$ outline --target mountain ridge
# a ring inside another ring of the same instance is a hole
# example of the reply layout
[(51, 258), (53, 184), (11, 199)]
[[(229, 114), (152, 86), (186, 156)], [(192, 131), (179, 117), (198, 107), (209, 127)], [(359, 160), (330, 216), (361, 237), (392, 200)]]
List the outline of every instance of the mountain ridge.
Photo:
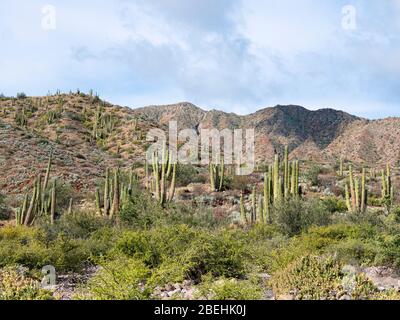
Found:
[[(364, 119), (339, 110), (329, 108), (310, 110), (297, 105), (266, 107), (248, 115), (239, 115), (216, 110), (207, 111), (187, 102), (158, 106), (150, 106), (133, 109), (112, 104), (101, 100), (96, 96), (77, 93), (75, 94), (61, 94), (43, 97), (11, 98), (0, 98), (0, 186), (9, 191), (18, 191), (31, 183), (37, 171), (44, 173), (49, 148), (55, 150), (54, 170), (66, 180), (72, 181), (76, 189), (91, 189), (96, 180), (102, 176), (106, 167), (119, 164), (129, 167), (138, 162), (143, 163), (145, 151), (149, 143), (145, 140), (147, 132), (152, 128), (160, 128), (166, 130), (170, 120), (177, 120), (179, 129), (192, 128), (198, 131), (202, 128), (233, 129), (255, 128), (255, 143), (256, 161), (271, 163), (275, 152), (282, 152), (285, 145), (289, 145), (292, 158), (332, 163), (342, 159), (377, 167), (383, 167), (387, 161), (396, 165), (400, 158), (400, 118), (394, 117), (375, 120)], [(93, 138), (99, 106), (101, 106), (100, 118), (109, 121), (105, 127), (96, 129), (103, 130), (97, 138)]]

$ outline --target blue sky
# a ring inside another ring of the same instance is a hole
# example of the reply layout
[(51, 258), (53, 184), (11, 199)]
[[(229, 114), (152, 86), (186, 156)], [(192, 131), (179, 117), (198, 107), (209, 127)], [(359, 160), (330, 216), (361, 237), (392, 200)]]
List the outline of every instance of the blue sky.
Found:
[[(132, 107), (188, 101), (206, 109), (220, 109), (241, 114), (251, 113), (261, 108), (281, 104), (299, 104), (311, 109), (331, 107), (369, 118), (400, 116), (400, 0), (263, 0), (67, 0), (0, 0), (0, 92), (10, 96), (22, 91), (30, 95), (42, 95), (59, 90), (66, 91), (80, 89), (87, 92), (91, 87), (110, 102)], [(348, 14), (342, 12), (343, 6), (352, 5), (356, 12), (350, 18), (357, 23), (355, 29), (344, 28), (342, 23)], [(47, 21), (49, 11), (41, 12), (46, 4), (55, 8), (55, 29), (43, 28), (43, 21)]]

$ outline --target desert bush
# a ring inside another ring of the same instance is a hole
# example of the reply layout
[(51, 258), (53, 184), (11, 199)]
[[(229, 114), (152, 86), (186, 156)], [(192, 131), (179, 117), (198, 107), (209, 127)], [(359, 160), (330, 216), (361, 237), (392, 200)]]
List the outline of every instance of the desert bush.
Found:
[(122, 223), (126, 225), (145, 228), (149, 227), (155, 223), (155, 221), (161, 217), (163, 213), (162, 208), (152, 197), (149, 193), (142, 192), (137, 185), (134, 185), (132, 189), (132, 195), (126, 203), (123, 203), (122, 207), (120, 211), (120, 218)]
[(332, 197), (327, 197), (323, 199), (322, 198), (322, 203), (325, 207), (328, 212), (330, 213), (341, 212), (345, 212), (348, 210), (345, 202), (343, 199), (339, 199), (336, 197)]
[(201, 204), (197, 205), (192, 203), (171, 203), (168, 207), (165, 213), (157, 222), (158, 225), (174, 225), (185, 224), (192, 227), (198, 227), (210, 229), (214, 229), (219, 227), (226, 226), (229, 222), (227, 218), (219, 218), (217, 219), (214, 215), (212, 208), (206, 206)]
[(74, 271), (79, 270), (87, 264), (95, 257), (107, 254), (112, 244), (112, 235), (108, 234), (102, 230), (98, 230), (93, 233), (92, 237), (85, 238), (74, 238), (67, 234), (61, 231), (58, 233), (36, 227), (29, 228), (25, 227), (6, 227), (0, 229), (0, 267), (11, 265), (22, 265), (31, 269), (40, 269), (46, 265), (53, 265), (57, 271)]
[(183, 187), (188, 185), (191, 183), (206, 183), (206, 176), (200, 174), (199, 168), (197, 168), (191, 165), (180, 164), (177, 166), (176, 177), (176, 186), (179, 187)]
[(226, 188), (230, 190), (242, 190), (245, 192), (250, 192), (250, 187), (252, 183), (252, 179), (248, 176), (242, 176), (232, 175), (234, 176), (228, 178), (226, 182)]
[(400, 293), (399, 291), (395, 289), (375, 293), (372, 297), (371, 300), (378, 300), (395, 301), (399, 301), (400, 299)]
[(9, 217), (8, 214), (7, 209), (5, 203), (5, 197), (1, 192), (0, 195), (0, 220), (7, 219)]
[(202, 280), (201, 284), (196, 287), (197, 290), (195, 296), (199, 299), (226, 300), (259, 300), (262, 296), (262, 292), (261, 285), (254, 280), (245, 280), (229, 279), (222, 277), (215, 279), (210, 275), (202, 276)]
[(300, 199), (288, 199), (290, 200), (283, 201), (277, 204), (273, 209), (273, 215), (274, 219), (284, 232), (291, 236), (298, 234), (305, 230), (311, 226), (322, 226), (330, 223), (330, 214), (324, 205), (319, 200), (304, 201)]
[[(291, 239), (284, 245), (271, 251), (270, 257), (268, 257), (268, 264), (271, 271), (281, 270), (287, 267), (290, 263), (299, 258), (309, 255), (336, 254), (340, 247), (336, 247), (339, 243), (344, 243), (352, 239), (356, 239), (361, 242), (366, 242), (370, 241), (376, 237), (376, 231), (373, 226), (367, 225), (335, 224), (323, 227), (312, 227), (305, 233)], [(341, 256), (346, 257), (346, 251), (342, 250)]]
[(312, 186), (318, 186), (319, 179), (319, 175), (321, 170), (319, 166), (317, 164), (313, 164), (308, 170), (305, 175), (305, 178), (309, 181), (311, 182)]
[(0, 270), (0, 300), (48, 300), (52, 299), (52, 294), (48, 291), (41, 288), (39, 282), (26, 276), (21, 268), (20, 268), (10, 266)]
[(142, 261), (132, 258), (121, 258), (114, 260), (100, 262), (100, 269), (89, 281), (86, 289), (84, 289), (74, 298), (79, 299), (104, 300), (141, 300), (148, 299), (151, 292), (150, 288), (146, 286), (146, 280), (150, 274), (150, 270), (146, 267)]
[(103, 217), (94, 216), (92, 215), (79, 213), (74, 215), (64, 215), (52, 225), (45, 223), (41, 223), (37, 225), (45, 232), (45, 236), (47, 241), (51, 241), (55, 239), (61, 233), (65, 234), (68, 238), (77, 239), (88, 239), (97, 231), (102, 229), (111, 230), (113, 225), (111, 220), (107, 218)]
[(335, 300), (344, 295), (348, 295), (353, 299), (365, 299), (376, 290), (370, 281), (369, 281), (362, 275), (354, 275), (349, 287), (344, 278), (346, 274), (342, 264), (334, 258), (330, 256), (325, 257), (309, 255), (300, 258), (289, 264), (287, 268), (275, 273), (271, 279), (271, 284), (273, 288), (274, 292), (277, 296), (292, 294), (294, 299), (299, 300)]
[(27, 98), (27, 97), (25, 93), (23, 92), (18, 92), (16, 96), (17, 98), (18, 99), (22, 99), (20, 100), (25, 99)]
[[(118, 255), (120, 253), (141, 260), (148, 266), (153, 269), (161, 267), (158, 271), (154, 270), (158, 282), (161, 279), (167, 280), (165, 273), (169, 275), (174, 275), (174, 280), (192, 279), (198, 282), (205, 273), (211, 273), (215, 276), (238, 277), (243, 277), (246, 273), (249, 254), (246, 250), (245, 243), (245, 238), (242, 232), (222, 230), (213, 232), (202, 229), (181, 225), (177, 226), (171, 226), (159, 227), (143, 231), (134, 231), (124, 232), (120, 239), (116, 243), (113, 253)], [(171, 270), (171, 265), (177, 268)]]

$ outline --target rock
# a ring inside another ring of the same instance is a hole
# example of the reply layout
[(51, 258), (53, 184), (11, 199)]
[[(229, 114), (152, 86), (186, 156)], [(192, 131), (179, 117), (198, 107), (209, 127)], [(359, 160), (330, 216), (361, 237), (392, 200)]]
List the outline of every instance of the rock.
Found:
[(164, 289), (166, 290), (164, 291), (173, 291), (175, 289), (173, 285), (171, 284), (167, 284)]
[(340, 297), (339, 300), (351, 300), (351, 297), (348, 295), (344, 295)]
[(276, 300), (286, 301), (295, 300), (294, 295), (288, 294), (284, 294), (286, 295), (280, 295), (276, 297)]
[(178, 283), (176, 283), (173, 285), (175, 289), (180, 290), (181, 290), (181, 285)]
[(369, 267), (371, 268), (366, 268), (362, 270), (366, 277), (379, 289), (377, 290), (383, 291), (391, 289), (395, 289), (400, 290), (400, 277), (399, 273), (395, 270), (391, 268), (387, 267)]
[(183, 286), (187, 288), (188, 287), (194, 284), (193, 283), (191, 280), (184, 280), (183, 282)]

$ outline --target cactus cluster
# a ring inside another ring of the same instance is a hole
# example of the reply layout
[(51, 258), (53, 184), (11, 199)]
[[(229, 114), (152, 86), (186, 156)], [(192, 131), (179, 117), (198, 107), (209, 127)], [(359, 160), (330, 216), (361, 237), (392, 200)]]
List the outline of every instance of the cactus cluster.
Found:
[(288, 159), (289, 150), (286, 145), (284, 153), (283, 165), (280, 163), (280, 159), (277, 153), (275, 156), (274, 164), (269, 166), (268, 173), (264, 182), (266, 183), (269, 191), (269, 196), (271, 199), (271, 203), (290, 197), (296, 197), (300, 195), (299, 188), (299, 161), (295, 160), (290, 163)]
[(104, 188), (102, 195), (99, 188), (96, 188), (95, 193), (95, 197), (96, 215), (103, 216), (113, 219), (114, 217), (118, 222), (120, 210), (124, 208), (133, 195), (133, 184), (139, 179), (132, 168), (129, 173), (121, 172), (119, 167), (113, 170), (107, 168), (105, 173)]
[(56, 179), (53, 179), (52, 185), (49, 191), (48, 187), (52, 162), (52, 155), (50, 155), (47, 166), (46, 174), (42, 184), (42, 176), (39, 174), (35, 180), (32, 194), (30, 197), (26, 193), (22, 206), (17, 211), (15, 221), (16, 219), (16, 225), (20, 225), (31, 226), (38, 216), (50, 216), (50, 221), (52, 225), (54, 223), (57, 205)]
[(388, 163), (386, 166), (386, 171), (382, 169), (381, 174), (381, 191), (382, 199), (386, 204), (390, 206), (393, 204), (394, 196), (394, 188), (392, 183), (391, 170), (390, 166)]
[(114, 116), (106, 113), (104, 113), (104, 106), (100, 105), (99, 104), (94, 115), (92, 130), (92, 139), (94, 140), (107, 138), (113, 131), (115, 127), (116, 123), (116, 120)]
[[(273, 205), (290, 198), (291, 197), (300, 197), (299, 180), (299, 161), (295, 160), (289, 163), (289, 150), (287, 146), (285, 148), (283, 163), (281, 163), (278, 153), (275, 156), (274, 164), (269, 166), (268, 171), (264, 175), (263, 194), (257, 195), (257, 190), (254, 185), (251, 197), (252, 210), (251, 208), (250, 223), (252, 224), (257, 222), (264, 223), (271, 223), (271, 208)], [(243, 201), (244, 201), (242, 193), (240, 206), (241, 214), (242, 223), (248, 223)]]
[[(172, 201), (174, 197), (175, 193), (176, 178), (177, 162), (173, 163), (172, 159), (172, 155), (164, 142), (161, 158), (159, 157), (158, 152), (155, 152), (152, 157), (152, 172), (153, 170), (152, 178), (150, 182), (150, 186), (151, 190), (154, 194), (159, 203), (164, 206), (167, 203)], [(146, 162), (146, 176), (148, 170)]]
[(210, 187), (212, 192), (217, 191), (222, 191), (224, 187), (224, 179), (225, 169), (224, 160), (222, 156), (220, 162), (221, 163), (217, 164), (210, 163), (209, 167), (210, 183)]
[(338, 173), (339, 177), (343, 177), (344, 175), (344, 169), (343, 160), (341, 157), (339, 165), (339, 171)]
[(359, 179), (354, 177), (353, 168), (351, 164), (349, 167), (349, 174), (348, 181), (345, 185), (345, 191), (346, 205), (349, 212), (360, 213), (365, 212), (367, 207), (368, 191), (366, 185), (366, 172), (365, 168), (362, 169), (361, 180), (361, 186)]
[(28, 124), (28, 118), (25, 111), (25, 108), (22, 108), (22, 110), (18, 110), (16, 111), (14, 116), (14, 120), (17, 125), (21, 127), (26, 128)]

